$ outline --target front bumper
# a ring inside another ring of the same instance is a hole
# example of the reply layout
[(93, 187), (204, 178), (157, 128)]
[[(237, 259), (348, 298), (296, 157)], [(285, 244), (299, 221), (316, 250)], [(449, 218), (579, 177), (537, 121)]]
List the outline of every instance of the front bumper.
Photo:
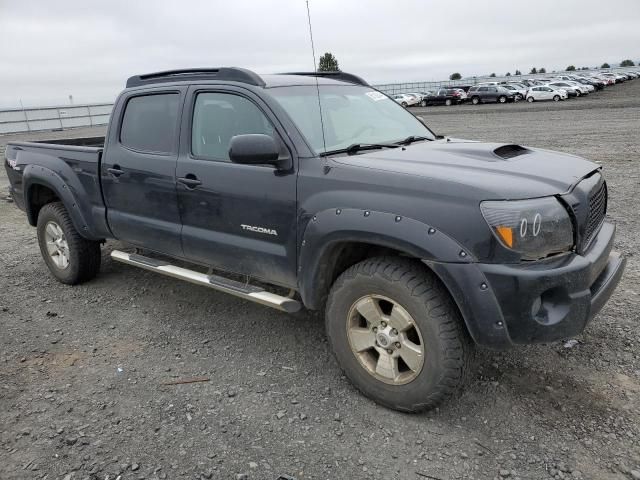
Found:
[(528, 264), (483, 264), (475, 263), (459, 264), (426, 262), (440, 277), (452, 294), (460, 309), (472, 337), (477, 344), (494, 348), (507, 348), (515, 344), (526, 344), (556, 341), (579, 334), (607, 302), (620, 280), (627, 260), (612, 250), (615, 231), (615, 225), (605, 223), (588, 251), (585, 255), (572, 254)]

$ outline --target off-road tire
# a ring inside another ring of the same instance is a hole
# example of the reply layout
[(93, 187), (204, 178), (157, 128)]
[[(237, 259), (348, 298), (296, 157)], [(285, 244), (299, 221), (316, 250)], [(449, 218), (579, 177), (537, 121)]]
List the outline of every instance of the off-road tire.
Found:
[[(77, 232), (67, 211), (61, 202), (53, 202), (42, 207), (39, 213), (37, 223), (37, 236), (42, 256), (49, 270), (56, 279), (65, 284), (73, 285), (85, 282), (94, 278), (99, 272), (101, 260), (100, 245), (99, 241), (92, 241), (83, 237)], [(63, 270), (56, 265), (47, 250), (45, 235), (45, 228), (50, 221), (62, 228), (68, 246), (69, 258), (69, 264)]]
[[(345, 374), (362, 393), (376, 402), (393, 409), (405, 412), (418, 412), (434, 408), (450, 397), (460, 392), (470, 373), (474, 347), (458, 310), (448, 292), (436, 276), (425, 266), (415, 260), (399, 257), (375, 257), (363, 261), (347, 269), (333, 284), (326, 304), (325, 321), (328, 340), (339, 364)], [(351, 349), (347, 333), (347, 318), (353, 304), (364, 296), (372, 294), (381, 295), (397, 302), (411, 315), (419, 327), (424, 345), (424, 365), (418, 375), (410, 382), (402, 385), (391, 385), (378, 380), (362, 366)]]

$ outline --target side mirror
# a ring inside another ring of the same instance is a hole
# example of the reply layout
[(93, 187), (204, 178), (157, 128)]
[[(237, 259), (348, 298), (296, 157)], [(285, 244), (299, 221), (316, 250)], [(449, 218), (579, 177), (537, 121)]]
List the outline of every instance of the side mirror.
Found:
[(279, 156), (280, 150), (276, 141), (270, 136), (262, 134), (244, 134), (232, 137), (229, 148), (229, 157), (232, 162), (242, 164), (262, 165), (269, 164), (279, 166)]

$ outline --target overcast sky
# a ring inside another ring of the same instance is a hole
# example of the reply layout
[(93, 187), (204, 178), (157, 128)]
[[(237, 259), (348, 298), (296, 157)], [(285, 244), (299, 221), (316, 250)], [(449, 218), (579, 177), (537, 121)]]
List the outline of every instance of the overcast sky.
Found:
[[(305, 0), (107, 0), (0, 0), (0, 106), (38, 105), (67, 103), (71, 93), (75, 103), (113, 100), (129, 75), (182, 67), (211, 66), (241, 66), (263, 73), (313, 69)], [(342, 70), (359, 74), (371, 83), (440, 80), (457, 70), (464, 76), (531, 70), (532, 66), (563, 70), (567, 65), (592, 66), (605, 62), (616, 63), (626, 58), (640, 60), (640, 0), (540, 0), (530, 1), (456, 0), (309, 0), (317, 55), (330, 50), (337, 58)]]

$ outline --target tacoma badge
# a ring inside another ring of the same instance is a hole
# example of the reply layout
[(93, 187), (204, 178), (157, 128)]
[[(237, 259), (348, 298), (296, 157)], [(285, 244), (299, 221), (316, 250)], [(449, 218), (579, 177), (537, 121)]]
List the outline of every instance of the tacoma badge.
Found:
[(248, 230), (253, 232), (267, 234), (271, 235), (278, 236), (278, 234), (276, 230), (263, 227), (253, 226), (249, 225), (241, 224), (242, 229), (244, 230)]

